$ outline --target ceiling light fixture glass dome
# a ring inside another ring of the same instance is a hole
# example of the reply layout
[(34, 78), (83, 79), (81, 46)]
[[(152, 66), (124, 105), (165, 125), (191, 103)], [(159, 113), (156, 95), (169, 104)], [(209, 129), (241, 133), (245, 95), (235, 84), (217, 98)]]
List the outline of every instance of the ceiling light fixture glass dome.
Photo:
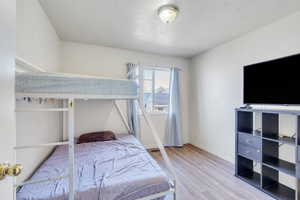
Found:
[(167, 23), (172, 23), (177, 17), (179, 13), (179, 11), (178, 7), (177, 7), (173, 5), (165, 5), (161, 6), (158, 10), (158, 15), (160, 18), (162, 22)]

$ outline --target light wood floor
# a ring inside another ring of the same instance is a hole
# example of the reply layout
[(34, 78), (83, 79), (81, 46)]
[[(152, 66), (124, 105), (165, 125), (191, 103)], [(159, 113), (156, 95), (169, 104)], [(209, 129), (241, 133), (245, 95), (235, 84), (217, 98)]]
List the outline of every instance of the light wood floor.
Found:
[[(223, 160), (192, 145), (188, 144), (181, 148), (166, 148), (178, 177), (177, 200), (272, 200), (272, 198), (260, 191), (238, 179), (234, 175), (234, 166), (228, 162)], [(165, 168), (160, 152), (151, 152), (152, 156), (156, 159), (161, 166)]]

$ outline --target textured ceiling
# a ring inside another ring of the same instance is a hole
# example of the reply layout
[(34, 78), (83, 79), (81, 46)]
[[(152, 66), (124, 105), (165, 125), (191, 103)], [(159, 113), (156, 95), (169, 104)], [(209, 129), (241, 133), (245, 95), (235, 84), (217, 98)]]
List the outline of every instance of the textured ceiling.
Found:
[[(67, 41), (79, 42), (140, 51), (166, 55), (190, 57), (210, 48), (267, 24), (271, 23), (276, 20), (300, 10), (300, 0), (188, 0), (167, 1), (161, 0), (40, 0), (41, 5), (50, 19), (61, 39)], [(178, 19), (172, 24), (165, 24), (161, 22), (157, 16), (157, 8), (166, 3), (172, 3), (178, 5), (180, 12)]]

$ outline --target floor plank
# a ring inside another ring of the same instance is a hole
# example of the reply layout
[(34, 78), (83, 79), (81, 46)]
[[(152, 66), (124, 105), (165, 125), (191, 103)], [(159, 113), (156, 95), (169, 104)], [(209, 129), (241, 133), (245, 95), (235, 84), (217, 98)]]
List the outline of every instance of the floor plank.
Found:
[[(234, 166), (230, 163), (215, 156), (192, 145), (188, 144), (181, 148), (166, 148), (178, 177), (177, 200), (272, 200), (272, 198), (267, 195), (235, 177), (234, 174)], [(160, 152), (151, 152), (151, 154), (158, 162), (162, 168), (165, 168)]]

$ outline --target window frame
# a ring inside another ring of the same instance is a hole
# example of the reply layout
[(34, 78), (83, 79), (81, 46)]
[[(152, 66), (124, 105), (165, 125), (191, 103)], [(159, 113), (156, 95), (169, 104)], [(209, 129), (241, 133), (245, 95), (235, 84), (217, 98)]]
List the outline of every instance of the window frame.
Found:
[[(155, 85), (156, 80), (155, 71), (162, 71), (169, 72), (169, 76), (171, 77), (171, 69), (166, 67), (161, 67), (147, 66), (143, 66), (141, 67), (140, 68), (139, 76), (140, 88), (140, 100), (141, 106), (145, 107), (144, 106), (144, 82), (145, 80), (152, 81), (152, 107), (151, 111), (147, 111), (146, 109), (146, 112), (152, 115), (166, 115), (169, 113), (165, 111), (154, 111), (155, 93)], [(144, 71), (146, 70), (152, 70), (152, 79), (145, 79), (144, 76)], [(169, 83), (169, 94), (170, 92), (170, 81)], [(169, 108), (169, 104), (168, 102), (168, 106)]]

